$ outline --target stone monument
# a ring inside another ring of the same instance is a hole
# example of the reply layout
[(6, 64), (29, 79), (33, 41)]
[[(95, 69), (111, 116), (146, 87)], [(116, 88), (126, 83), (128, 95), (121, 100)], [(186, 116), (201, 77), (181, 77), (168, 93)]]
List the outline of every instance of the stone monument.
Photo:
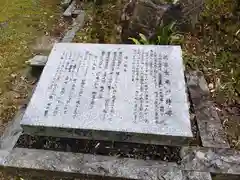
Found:
[(185, 85), (181, 46), (132, 45), (89, 44), (57, 43), (53, 48), (36, 89), (21, 122), (23, 128), (25, 133), (62, 137), (83, 138), (87, 139), (120, 141), (155, 144), (161, 144), (163, 139), (178, 140), (187, 139), (192, 137), (191, 125)]

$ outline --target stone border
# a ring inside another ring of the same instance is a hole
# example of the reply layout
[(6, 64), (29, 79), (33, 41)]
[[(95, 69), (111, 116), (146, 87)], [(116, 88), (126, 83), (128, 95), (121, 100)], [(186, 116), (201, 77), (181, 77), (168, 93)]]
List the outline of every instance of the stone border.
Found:
[[(68, 31), (66, 32), (64, 36), (60, 41), (60, 43), (63, 42), (63, 43), (72, 42), (72, 41), (74, 38), (76, 33), (84, 26), (85, 12), (82, 10), (77, 10), (76, 14), (77, 13), (78, 14), (76, 18), (74, 19), (72, 24)], [(26, 60), (26, 64), (28, 64), (32, 67), (44, 67), (46, 64), (49, 56), (37, 55), (27, 61)]]
[(87, 175), (90, 177), (98, 176), (105, 177), (119, 178), (140, 179), (157, 179), (157, 177), (164, 177), (170, 180), (171, 179), (176, 176), (179, 176), (178, 180), (180, 180), (182, 175), (181, 171), (177, 168), (175, 163), (169, 163), (168, 165), (164, 162), (129, 159), (125, 158), (119, 159), (115, 157), (94, 155), (86, 154), (75, 153), (38, 150), (28, 149), (15, 148), (4, 164), (4, 168), (17, 168), (19, 167), (30, 170), (36, 170), (53, 171), (65, 173), (72, 173), (82, 175)]
[(73, 0), (69, 6), (67, 8), (63, 14), (64, 17), (71, 17), (72, 16), (72, 12), (75, 10), (76, 6), (76, 2), (77, 1)]
[(233, 174), (240, 175), (240, 151), (237, 151), (233, 149), (223, 148), (218, 148), (198, 147), (182, 147), (181, 152), (180, 150), (181, 164), (181, 169), (187, 170), (198, 171), (209, 172), (219, 174)]
[[(8, 125), (3, 133), (0, 138), (0, 164), (4, 161), (5, 157), (7, 157), (12, 150), (16, 144), (19, 138), (22, 133), (22, 128), (20, 125), (20, 123), (25, 112), (27, 106), (26, 105), (22, 105), (19, 109), (18, 111), (11, 122)], [(28, 95), (26, 102), (29, 102), (31, 98), (36, 86), (34, 86), (34, 87), (30, 93)], [(28, 69), (24, 72), (24, 76), (26, 76), (26, 77), (31, 73), (31, 69), (27, 68)]]
[(189, 72), (186, 76), (187, 82), (187, 86), (189, 90), (190, 98), (191, 99), (196, 117), (198, 127), (200, 134), (201, 139), (203, 147), (229, 148), (230, 146), (218, 115), (212, 101), (210, 100), (210, 96), (208, 87), (205, 79), (204, 78), (203, 73), (199, 71), (191, 71), (193, 72)]
[(127, 158), (120, 158), (112, 156), (107, 156), (87, 154), (80, 153), (62, 152), (21, 148), (14, 148), (1, 165), (5, 168), (22, 168), (30, 170), (53, 171), (77, 174), (84, 174), (96, 176), (103, 176), (136, 179), (143, 179), (142, 175), (146, 175), (154, 179), (158, 173), (174, 172), (179, 173), (179, 171), (192, 171), (208, 173), (223, 174), (240, 175), (240, 151), (236, 151), (232, 149), (228, 149), (224, 148), (220, 149), (200, 147), (183, 147), (181, 150), (181, 157), (182, 159), (179, 165), (173, 162), (158, 161)]
[(139, 160), (127, 158), (119, 158), (115, 157), (94, 155), (76, 153), (57, 152), (53, 151), (37, 150), (29, 149), (15, 148), (5, 162), (4, 165), (5, 170), (10, 172), (17, 168), (21, 167), (21, 168), (29, 171), (39, 171), (43, 172), (46, 171), (60, 173), (65, 174), (65, 176), (80, 176), (78, 177), (87, 176), (88, 178), (99, 177), (104, 177), (112, 179), (121, 178), (133, 179), (138, 180), (142, 179), (147, 180), (153, 180), (151, 179), (161, 180), (211, 180), (210, 174), (206, 172), (182, 171), (176, 163), (171, 163), (159, 161), (143, 160)]
[(67, 31), (63, 38), (60, 42), (64, 42), (64, 43), (68, 42), (72, 42), (72, 41), (74, 38), (76, 33), (79, 29), (83, 27), (84, 23), (85, 13), (84, 11), (80, 11), (78, 16), (74, 19), (73, 23), (70, 28), (71, 29)]
[[(192, 104), (194, 108), (194, 112), (196, 113), (197, 123), (201, 139), (202, 145), (205, 147), (223, 147), (228, 148), (229, 146), (227, 139), (224, 135), (224, 131), (223, 129), (220, 121), (215, 110), (210, 102), (206, 103), (205, 99), (205, 95), (206, 96), (208, 100), (210, 96), (206, 80), (204, 78), (203, 73), (196, 71), (191, 71), (186, 75), (186, 79), (187, 87), (189, 91), (189, 95), (192, 102), (190, 103)], [(188, 154), (182, 148), (182, 161), (187, 161), (190, 163), (187, 165), (191, 165), (197, 158), (206, 163), (209, 165), (215, 164), (213, 160), (207, 159), (209, 161), (206, 161), (206, 158), (204, 153), (200, 152), (195, 152), (195, 156), (193, 156), (194, 152), (192, 152), (191, 156), (187, 156)], [(205, 104), (205, 108), (201, 109), (197, 108), (201, 105)], [(192, 164), (192, 167), (195, 167), (196, 164)], [(207, 176), (211, 176), (209, 172)], [(210, 109), (211, 112), (209, 112), (209, 107)], [(215, 116), (213, 116), (213, 111), (214, 113)], [(199, 157), (199, 153), (200, 155), (202, 157)], [(200, 115), (205, 115), (205, 118), (204, 116)], [(210, 117), (208, 116), (212, 116), (212, 118)], [(217, 137), (217, 142), (216, 140)], [(225, 168), (226, 170), (226, 165)]]
[(20, 126), (20, 121), (21, 121), (25, 111), (25, 108), (20, 108), (20, 109), (17, 113), (14, 119), (6, 129), (1, 137), (0, 142), (0, 164), (2, 164), (4, 160), (9, 154), (12, 150), (17, 142), (18, 139), (22, 133), (22, 129)]

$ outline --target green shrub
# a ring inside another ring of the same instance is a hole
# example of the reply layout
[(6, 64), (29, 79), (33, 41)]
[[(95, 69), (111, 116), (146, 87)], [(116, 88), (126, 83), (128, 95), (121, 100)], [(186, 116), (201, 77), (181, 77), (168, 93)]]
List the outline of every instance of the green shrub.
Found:
[(155, 38), (152, 39), (154, 40), (149, 40), (144, 34), (140, 33), (139, 35), (139, 39), (133, 38), (130, 37), (129, 39), (133, 41), (134, 44), (141, 44), (145, 45), (149, 44), (162, 45), (177, 44), (181, 44), (183, 39), (183, 38), (181, 34), (176, 32), (175, 26), (175, 22), (170, 24), (159, 28), (157, 31)]

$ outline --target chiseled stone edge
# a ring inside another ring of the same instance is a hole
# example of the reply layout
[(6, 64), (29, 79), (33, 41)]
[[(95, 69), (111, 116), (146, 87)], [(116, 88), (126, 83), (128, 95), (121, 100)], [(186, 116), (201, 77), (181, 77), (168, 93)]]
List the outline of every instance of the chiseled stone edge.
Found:
[(22, 128), (20, 126), (20, 122), (24, 113), (25, 109), (26, 108), (21, 108), (17, 113), (15, 116), (14, 120), (11, 123), (5, 130), (3, 134), (0, 139), (0, 166), (4, 161), (4, 160), (9, 154), (15, 145), (22, 132)]
[(68, 138), (79, 139), (100, 140), (110, 141), (127, 142), (133, 143), (148, 144), (162, 145), (179, 146), (188, 145), (192, 139), (191, 137), (170, 136), (166, 135), (143, 134), (139, 133), (116, 132), (114, 131), (105, 131), (95, 130), (97, 131), (89, 130), (85, 130), (69, 128), (52, 127), (44, 126), (38, 126), (22, 125), (23, 130), (25, 134), (41, 136), (63, 137)]
[(181, 152), (180, 150), (181, 164), (181, 169), (188, 170), (199, 171), (215, 173), (224, 174), (233, 174), (240, 175), (240, 151), (237, 151), (233, 149), (221, 148), (217, 148), (197, 147), (182, 147)]
[(209, 147), (228, 148), (230, 147), (226, 136), (220, 120), (212, 101), (210, 99), (209, 90), (207, 84), (205, 80), (202, 72), (198, 71), (191, 71), (193, 72), (189, 72), (186, 76), (187, 82), (187, 86), (189, 90), (190, 94), (190, 96), (194, 109), (196, 117), (198, 127), (200, 134), (201, 139), (203, 147)]
[(169, 163), (157, 161), (145, 160), (139, 160), (127, 158), (120, 158), (107, 156), (93, 155), (89, 154), (71, 153), (31, 149), (15, 148), (11, 153), (6, 160), (4, 164), (4, 168), (13, 170), (19, 168), (30, 170), (41, 171), (53, 171), (57, 172), (70, 173), (82, 175), (95, 176), (106, 177), (119, 178), (140, 179), (151, 180), (155, 179), (176, 180), (184, 180), (182, 172), (175, 163)]
[(62, 173), (63, 176), (71, 177), (72, 176), (79, 176), (83, 177), (87, 176), (88, 178), (95, 177), (103, 177), (107, 179), (125, 178), (129, 179), (144, 180), (206, 180), (212, 180), (209, 172), (182, 171), (176, 163), (171, 162), (167, 162), (147, 160), (143, 160), (127, 158), (121, 158), (106, 156), (86, 154), (76, 153), (71, 153), (41, 150), (19, 148), (15, 148), (5, 161), (4, 166), (5, 170), (12, 172), (12, 171), (16, 171), (19, 173), (20, 169), (24, 169), (25, 171), (42, 172), (46, 172), (39, 175), (45, 176), (48, 172)]
[(65, 43), (69, 42), (73, 42), (72, 41), (74, 38), (77, 31), (82, 27), (83, 27), (84, 23), (85, 13), (84, 11), (81, 11), (77, 17), (73, 20), (73, 24), (71, 25), (70, 30), (67, 31), (63, 38), (60, 42), (65, 42)]

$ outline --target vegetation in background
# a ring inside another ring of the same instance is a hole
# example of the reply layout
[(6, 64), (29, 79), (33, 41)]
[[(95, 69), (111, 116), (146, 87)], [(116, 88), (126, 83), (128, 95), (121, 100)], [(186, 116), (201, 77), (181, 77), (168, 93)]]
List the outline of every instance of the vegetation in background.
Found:
[(192, 69), (199, 69), (203, 71), (209, 85), (209, 88), (214, 101), (216, 102), (218, 112), (228, 136), (231, 146), (240, 150), (240, 60), (239, 62), (240, 50), (240, 1), (234, 0), (205, 0), (205, 8), (200, 20), (200, 22), (194, 31), (185, 35), (184, 39), (183, 48), (185, 52), (185, 56), (184, 58), (187, 68)]
[(192, 33), (185, 36), (186, 45), (184, 47), (189, 56), (186, 56), (186, 63), (190, 69), (194, 69), (198, 68), (202, 70), (207, 77), (209, 82), (211, 86), (213, 96), (217, 98), (220, 103), (224, 103), (225, 100), (231, 103), (239, 103), (240, 83), (240, 64), (238, 58), (239, 57), (240, 39), (239, 33), (240, 28), (240, 24), (238, 23), (240, 18), (240, 14), (236, 12), (237, 8), (235, 3), (231, 0), (206, 0), (206, 7), (201, 17), (201, 21), (195, 32)]
[(119, 30), (120, 24), (120, 18), (122, 9), (124, 4), (123, 4), (121, 0), (106, 0), (104, 1), (99, 1), (99, 2), (95, 4), (91, 2), (84, 3), (83, 8), (85, 10), (87, 18), (84, 28), (79, 31), (76, 35), (74, 42), (89, 43), (104, 43), (115, 44), (120, 43), (120, 28)]
[(152, 40), (147, 39), (147, 37), (143, 34), (140, 33), (139, 35), (139, 39), (133, 38), (130, 37), (129, 39), (133, 41), (134, 44), (146, 44), (144, 45), (151, 44), (162, 45), (177, 44), (181, 44), (183, 39), (181, 34), (177, 33), (175, 29), (175, 24), (174, 22), (170, 24), (159, 28), (157, 31), (156, 38)]

